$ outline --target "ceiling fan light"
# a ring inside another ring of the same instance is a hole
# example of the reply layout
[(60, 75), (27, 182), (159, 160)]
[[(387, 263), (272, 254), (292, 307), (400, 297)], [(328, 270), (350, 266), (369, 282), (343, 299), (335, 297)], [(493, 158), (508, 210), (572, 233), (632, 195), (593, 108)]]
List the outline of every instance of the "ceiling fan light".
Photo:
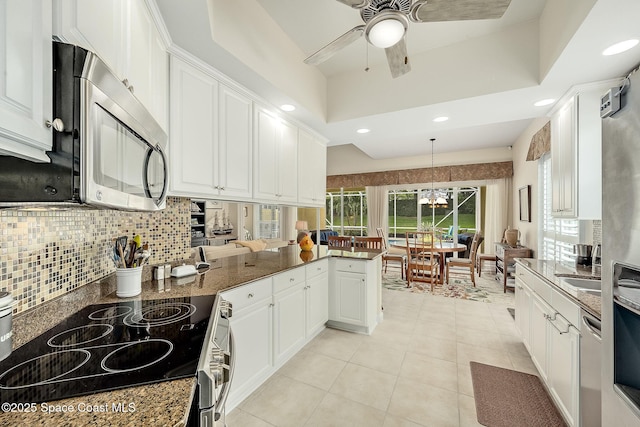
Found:
[(407, 19), (404, 15), (392, 12), (382, 13), (371, 20), (368, 25), (365, 33), (368, 41), (373, 45), (379, 48), (387, 48), (393, 46), (403, 38), (407, 28)]

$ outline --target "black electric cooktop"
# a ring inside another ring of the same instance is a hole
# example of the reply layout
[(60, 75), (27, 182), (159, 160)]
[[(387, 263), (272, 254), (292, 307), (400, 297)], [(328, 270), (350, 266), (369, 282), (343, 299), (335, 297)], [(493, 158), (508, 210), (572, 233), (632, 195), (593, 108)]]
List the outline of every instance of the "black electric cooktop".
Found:
[(126, 301), (110, 304), (91, 305), (75, 313), (51, 329), (16, 350), (6, 359), (0, 362), (0, 402), (43, 402), (145, 384), (195, 376), (198, 362), (215, 296), (196, 296), (192, 297), (142, 301)]

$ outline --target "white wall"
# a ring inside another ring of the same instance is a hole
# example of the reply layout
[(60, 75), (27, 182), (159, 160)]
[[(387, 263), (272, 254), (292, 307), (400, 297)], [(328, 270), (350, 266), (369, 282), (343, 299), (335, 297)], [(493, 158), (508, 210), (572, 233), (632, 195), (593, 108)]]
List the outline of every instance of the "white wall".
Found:
[[(545, 117), (534, 120), (513, 145), (513, 166), (514, 170), (513, 183), (513, 191), (512, 222), (511, 227), (520, 230), (521, 234), (521, 244), (532, 249), (535, 258), (537, 256), (538, 242), (539, 210), (538, 198), (540, 193), (540, 189), (538, 185), (538, 161), (525, 161), (528, 151), (532, 136), (540, 130), (550, 119)], [(519, 220), (519, 206), (518, 189), (526, 185), (531, 185), (531, 222), (523, 222)]]

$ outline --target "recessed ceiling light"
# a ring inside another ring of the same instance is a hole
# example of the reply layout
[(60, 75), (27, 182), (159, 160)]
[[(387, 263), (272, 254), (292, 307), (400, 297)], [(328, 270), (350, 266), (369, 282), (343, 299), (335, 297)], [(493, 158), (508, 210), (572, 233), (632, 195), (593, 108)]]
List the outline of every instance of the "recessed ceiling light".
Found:
[(365, 128), (361, 128), (356, 131), (356, 132), (360, 134), (365, 134), (370, 132), (370, 129)]
[(286, 112), (294, 111), (297, 108), (293, 105), (289, 104), (284, 104), (280, 106), (281, 110), (285, 111)]
[(534, 106), (539, 107), (546, 106), (551, 104), (555, 102), (555, 99), (549, 98), (547, 99), (543, 99), (534, 103)]
[(449, 120), (449, 117), (444, 116), (440, 116), (433, 119), (433, 122), (443, 122)]
[(602, 52), (603, 55), (608, 56), (618, 54), (626, 51), (634, 47), (639, 43), (639, 39), (631, 39), (621, 42), (617, 43), (609, 47)]

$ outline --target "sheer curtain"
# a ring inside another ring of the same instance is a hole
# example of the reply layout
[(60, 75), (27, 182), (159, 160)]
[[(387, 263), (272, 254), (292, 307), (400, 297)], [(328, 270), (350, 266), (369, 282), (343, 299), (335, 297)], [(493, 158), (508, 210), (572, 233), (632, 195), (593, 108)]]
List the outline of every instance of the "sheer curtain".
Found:
[(376, 228), (382, 227), (385, 231), (385, 235), (387, 235), (388, 219), (388, 191), (387, 187), (381, 186), (367, 186), (366, 189), (367, 213), (367, 236), (377, 236)]
[(510, 215), (509, 206), (511, 206), (512, 194), (512, 182), (511, 178), (488, 180), (486, 187), (486, 200), (485, 219), (484, 224), (485, 228), (483, 232), (485, 244), (484, 247), (484, 253), (491, 254), (495, 253), (494, 242), (501, 242), (504, 231), (510, 222)]

